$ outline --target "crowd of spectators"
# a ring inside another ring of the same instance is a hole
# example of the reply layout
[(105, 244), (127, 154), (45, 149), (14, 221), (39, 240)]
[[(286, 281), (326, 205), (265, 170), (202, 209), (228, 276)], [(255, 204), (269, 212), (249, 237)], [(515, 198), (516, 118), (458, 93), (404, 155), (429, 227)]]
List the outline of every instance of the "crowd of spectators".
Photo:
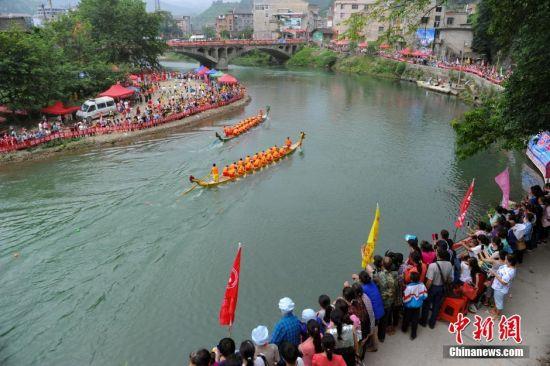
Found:
[(384, 256), (374, 256), (374, 262), (358, 274), (351, 275), (353, 282), (346, 281), (334, 302), (325, 294), (319, 296), (317, 310), (308, 307), (302, 311), (300, 318), (294, 314), (295, 304), (291, 298), (284, 297), (277, 303), (282, 316), (274, 326), (270, 337), (267, 325), (259, 325), (251, 331), (250, 339), (244, 340), (238, 348), (233, 338), (224, 338), (212, 349), (201, 349), (189, 355), (189, 366), (354, 366), (365, 361), (369, 352), (377, 351), (386, 338), (395, 334), (400, 323), (401, 332), (409, 333), (412, 340), (416, 339), (418, 325), (432, 329), (436, 327), (440, 309), (446, 297), (459, 297), (469, 302), (469, 310), (475, 314), (483, 306), (487, 307), (491, 316), (496, 319), (502, 314), (505, 302), (525, 252), (533, 251), (547, 240), (550, 229), (550, 183), (543, 188), (534, 185), (528, 197), (512, 209), (499, 208), (485, 220), (481, 220), (465, 240), (455, 244), (446, 229), (432, 236), (432, 241), (419, 241), (415, 235), (404, 236), (410, 252), (406, 257), (400, 253), (386, 252)]

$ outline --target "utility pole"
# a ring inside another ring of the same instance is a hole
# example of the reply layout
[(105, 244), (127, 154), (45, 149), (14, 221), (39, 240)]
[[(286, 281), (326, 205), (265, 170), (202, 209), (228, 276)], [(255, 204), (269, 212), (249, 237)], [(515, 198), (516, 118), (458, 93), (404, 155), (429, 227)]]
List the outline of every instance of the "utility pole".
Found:
[(161, 11), (160, 0), (155, 0), (155, 11), (157, 12)]

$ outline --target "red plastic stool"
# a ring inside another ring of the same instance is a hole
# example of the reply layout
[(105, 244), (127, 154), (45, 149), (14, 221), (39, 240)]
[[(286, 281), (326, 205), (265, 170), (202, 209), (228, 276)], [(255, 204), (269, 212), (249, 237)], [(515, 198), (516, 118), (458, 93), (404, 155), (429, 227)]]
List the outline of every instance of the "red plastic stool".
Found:
[(463, 313), (465, 316), (467, 313), (467, 307), (468, 301), (465, 297), (457, 298), (446, 297), (444, 300), (440, 310), (438, 320), (444, 320), (450, 322), (456, 322), (457, 320), (458, 313)]

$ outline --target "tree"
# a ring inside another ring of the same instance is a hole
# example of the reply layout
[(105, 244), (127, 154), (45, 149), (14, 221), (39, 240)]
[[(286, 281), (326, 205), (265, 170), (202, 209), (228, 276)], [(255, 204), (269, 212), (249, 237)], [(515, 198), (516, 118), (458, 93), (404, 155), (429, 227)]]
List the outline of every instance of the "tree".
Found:
[(485, 56), (491, 64), (497, 52), (497, 46), (494, 41), (489, 32), (492, 16), (492, 9), (486, 1), (481, 1), (478, 7), (473, 21), (474, 33), (472, 47), (474, 51)]
[(230, 37), (230, 32), (227, 30), (223, 30), (220, 34), (220, 38), (225, 39), (229, 39)]
[(347, 30), (341, 34), (340, 38), (344, 38), (356, 43), (361, 41), (364, 38), (363, 31), (367, 23), (367, 18), (363, 14), (359, 13), (353, 13), (348, 19), (343, 22), (346, 27), (347, 25)]
[(216, 38), (216, 32), (214, 28), (214, 27), (206, 25), (204, 27), (203, 25), (202, 31), (203, 35), (208, 39), (211, 39)]
[(238, 37), (240, 39), (252, 39), (253, 35), (253, 28), (248, 27), (243, 30), (244, 31), (239, 32)]
[(160, 17), (160, 28), (159, 28), (161, 35), (165, 38), (178, 38), (183, 36), (183, 32), (177, 25), (177, 23), (173, 16), (171, 12), (165, 11), (158, 11), (157, 13)]
[(82, 0), (77, 11), (77, 16), (91, 24), (92, 36), (99, 44), (101, 52), (107, 55), (107, 61), (117, 64), (122, 63), (130, 63), (142, 67), (158, 66), (157, 58), (166, 48), (166, 43), (159, 38), (160, 31), (161, 15), (157, 13), (146, 13), (145, 2), (138, 0)]
[(41, 36), (41, 34), (24, 32), (16, 28), (5, 31), (0, 32), (0, 104), (6, 104), (11, 110), (22, 109), (37, 111), (50, 102), (63, 96), (61, 83), (67, 76), (63, 64), (62, 52), (48, 39)]

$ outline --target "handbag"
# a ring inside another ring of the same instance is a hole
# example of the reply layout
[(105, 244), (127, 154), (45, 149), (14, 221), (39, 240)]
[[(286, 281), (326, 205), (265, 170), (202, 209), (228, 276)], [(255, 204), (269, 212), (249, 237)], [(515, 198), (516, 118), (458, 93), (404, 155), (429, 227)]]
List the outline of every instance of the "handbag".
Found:
[(477, 297), (477, 290), (472, 285), (468, 283), (464, 283), (462, 287), (462, 294), (467, 298), (472, 301)]

